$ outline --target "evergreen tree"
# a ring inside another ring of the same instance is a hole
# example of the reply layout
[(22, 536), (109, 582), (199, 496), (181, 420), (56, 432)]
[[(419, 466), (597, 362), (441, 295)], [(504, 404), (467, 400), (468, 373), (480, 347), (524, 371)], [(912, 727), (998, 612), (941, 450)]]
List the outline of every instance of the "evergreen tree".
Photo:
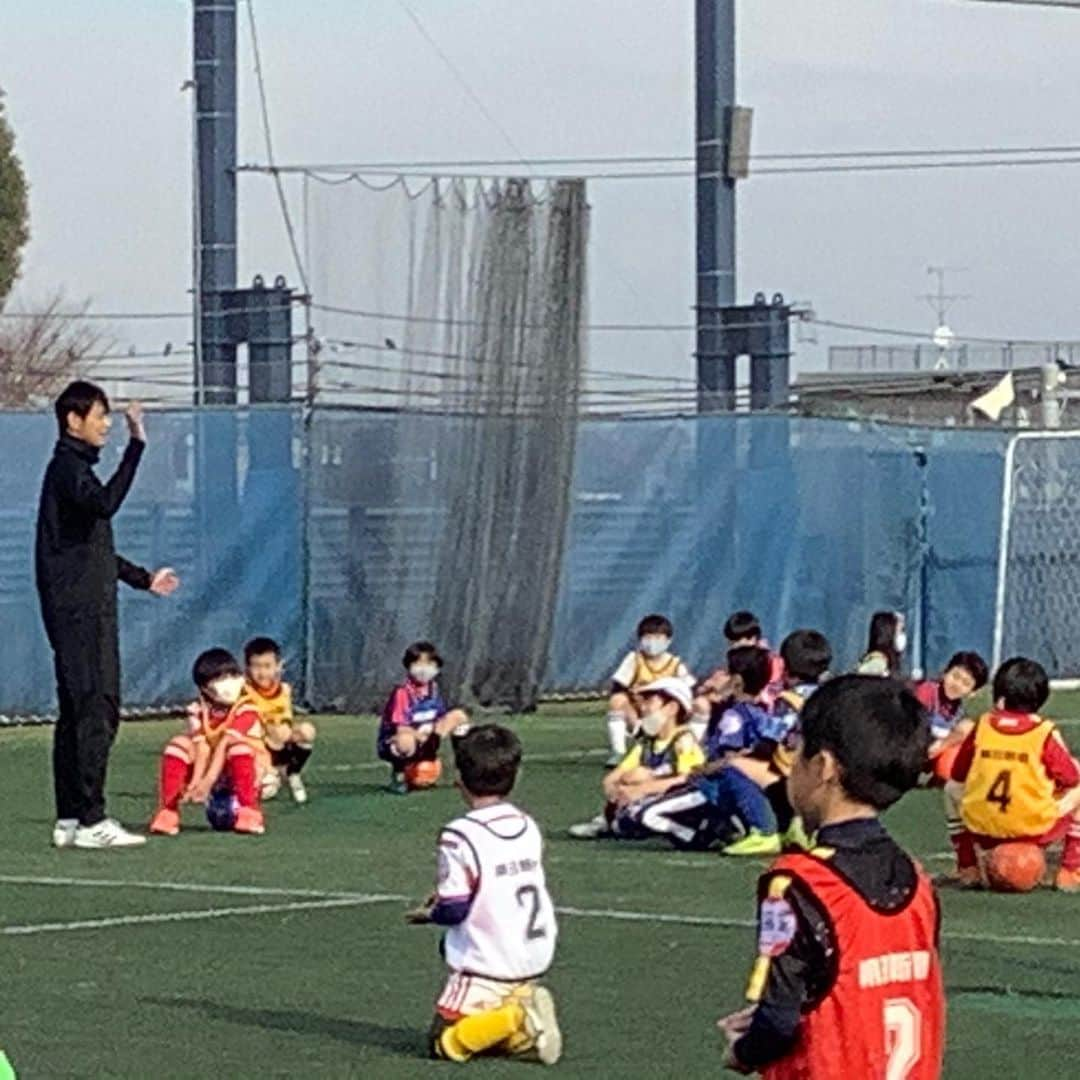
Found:
[(29, 238), (28, 188), (21, 163), (15, 152), (15, 137), (6, 117), (0, 90), (0, 309), (10, 292), (19, 274), (22, 250)]

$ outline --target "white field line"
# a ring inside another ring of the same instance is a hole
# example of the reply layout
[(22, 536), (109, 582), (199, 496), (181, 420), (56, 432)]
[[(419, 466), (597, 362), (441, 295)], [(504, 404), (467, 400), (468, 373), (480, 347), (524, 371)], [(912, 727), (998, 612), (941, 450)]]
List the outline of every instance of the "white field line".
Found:
[(210, 884), (180, 882), (109, 879), (93, 879), (70, 877), (9, 875), (0, 875), (0, 884), (43, 886), (169, 891), (192, 893), (213, 893), (229, 895), (261, 897), (287, 897), (325, 899), (360, 899), (370, 895), (342, 890), (322, 890), (285, 888), (269, 886)]
[(408, 898), (389, 894), (371, 894), (273, 904), (263, 904), (161, 913), (138, 914), (74, 921), (5, 926), (0, 930), (0, 934), (7, 936), (79, 931), (118, 927), (194, 921), (236, 916), (259, 915), (307, 910), (350, 907), (402, 901)]
[[(187, 921), (239, 915), (407, 902), (413, 898), (399, 894), (381, 893), (319, 893), (315, 892), (316, 899), (284, 903), (112, 917), (64, 923), (33, 924), (0, 928), (0, 935), (18, 935)], [(612, 908), (587, 908), (563, 905), (555, 908), (558, 913), (569, 917), (612, 921), (710, 927), (749, 930), (756, 926), (755, 920), (665, 912), (651, 912)], [(215, 886), (170, 882), (127, 882), (69, 878), (33, 878), (0, 876), (0, 884), (66, 885), (72, 887), (135, 887), (168, 891), (223, 891), (243, 890), (243, 895), (288, 895), (294, 892), (306, 895), (302, 890), (260, 889), (254, 886)], [(946, 941), (969, 941), (1042, 947), (1080, 948), (1080, 938), (1074, 938), (944, 931), (943, 936)]]

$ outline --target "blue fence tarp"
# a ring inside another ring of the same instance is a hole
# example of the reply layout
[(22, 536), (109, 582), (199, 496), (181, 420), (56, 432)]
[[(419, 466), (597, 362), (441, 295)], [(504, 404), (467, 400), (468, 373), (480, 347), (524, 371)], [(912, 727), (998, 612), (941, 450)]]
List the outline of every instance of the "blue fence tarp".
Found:
[[(915, 628), (916, 663), (934, 669), (956, 648), (975, 648), (990, 656), (1006, 435), (996, 432), (934, 431), (800, 418), (739, 416), (683, 419), (583, 420), (579, 425), (572, 501), (543, 690), (553, 692), (602, 687), (645, 612), (665, 612), (676, 624), (676, 650), (699, 672), (723, 660), (722, 624), (728, 612), (745, 606), (757, 612), (774, 643), (794, 627), (820, 627), (832, 640), (840, 669), (856, 662), (873, 609), (905, 611)], [(396, 414), (366, 410), (262, 408), (153, 413), (148, 449), (131, 493), (115, 522), (118, 549), (133, 562), (176, 567), (184, 584), (167, 602), (121, 588), (121, 617), (125, 704), (144, 706), (186, 699), (193, 656), (211, 644), (239, 647), (253, 633), (271, 634), (284, 644), (291, 679), (316, 707), (354, 700), (356, 687), (386, 687), (398, 677), (402, 647), (424, 631), (440, 598), (435, 594), (446, 505), (427, 495), (443, 481), (438, 466), (451, 418), (409, 416), (410, 453), (403, 453)], [(33, 533), (39, 484), (56, 432), (51, 416), (5, 413), (0, 422), (10, 461), (0, 481), (0, 607), (7, 632), (0, 637), (0, 713), (45, 713), (55, 708), (52, 672), (33, 585)], [(99, 471), (107, 475), (120, 454), (119, 440), (105, 454)], [(461, 553), (463, 575), (472, 554)]]

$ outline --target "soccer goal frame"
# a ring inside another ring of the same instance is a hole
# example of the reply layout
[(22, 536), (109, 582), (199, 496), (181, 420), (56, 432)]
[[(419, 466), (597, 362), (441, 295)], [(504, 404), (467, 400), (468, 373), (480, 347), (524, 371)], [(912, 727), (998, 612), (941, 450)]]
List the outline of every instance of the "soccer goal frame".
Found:
[[(1010, 581), (1010, 568), (1014, 565), (1013, 560), (1016, 535), (1015, 520), (1019, 490), (1018, 477), (1018, 459), (1029, 444), (1061, 443), (1075, 459), (1077, 472), (1080, 473), (1080, 431), (1043, 430), (1017, 433), (1008, 441), (1003, 466), (1001, 520), (996, 575), (992, 659), (995, 670), (1005, 658), (1007, 608), (1010, 586), (1015, 583)], [(1080, 690), (1080, 667), (1076, 671), (1052, 672), (1052, 685), (1056, 690)], [(1076, 547), (1080, 552), (1080, 534), (1078, 534)]]

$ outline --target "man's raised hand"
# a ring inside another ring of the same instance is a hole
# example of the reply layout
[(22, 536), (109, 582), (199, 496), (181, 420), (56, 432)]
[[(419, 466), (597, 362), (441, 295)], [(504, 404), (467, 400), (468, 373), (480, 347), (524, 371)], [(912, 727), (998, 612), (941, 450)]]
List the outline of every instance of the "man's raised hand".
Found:
[(132, 401), (125, 410), (125, 417), (130, 438), (146, 443), (146, 435), (144, 423), (144, 412), (142, 404), (137, 401)]

